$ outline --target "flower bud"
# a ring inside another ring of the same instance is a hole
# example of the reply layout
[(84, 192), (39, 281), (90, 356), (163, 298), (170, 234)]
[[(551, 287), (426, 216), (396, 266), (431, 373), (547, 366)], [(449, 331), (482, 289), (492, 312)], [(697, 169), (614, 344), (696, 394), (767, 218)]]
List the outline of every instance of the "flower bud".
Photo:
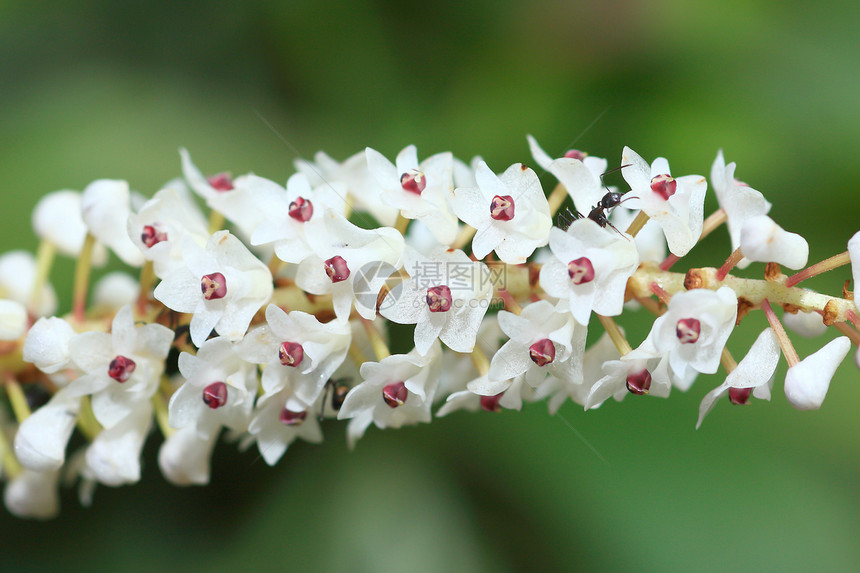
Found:
[(745, 221), (741, 231), (741, 237), (740, 248), (745, 257), (756, 262), (775, 262), (791, 269), (800, 269), (807, 265), (809, 250), (807, 241), (798, 234), (787, 232), (766, 215), (758, 215)]
[(833, 340), (816, 352), (789, 368), (786, 376), (784, 389), (788, 401), (796, 408), (800, 410), (808, 410), (817, 409), (821, 406), (828, 390), (830, 382), (839, 364), (847, 354), (851, 346), (850, 340), (844, 336)]

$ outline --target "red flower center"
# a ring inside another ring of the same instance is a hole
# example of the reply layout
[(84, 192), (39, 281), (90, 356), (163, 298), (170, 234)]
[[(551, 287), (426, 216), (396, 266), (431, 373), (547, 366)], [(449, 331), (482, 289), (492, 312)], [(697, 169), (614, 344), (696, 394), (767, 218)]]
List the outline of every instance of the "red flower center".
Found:
[(577, 285), (590, 282), (594, 279), (595, 273), (592, 263), (587, 257), (582, 257), (578, 259), (570, 261), (567, 266), (569, 276), (573, 283)]
[(452, 295), (449, 287), (445, 285), (439, 285), (441, 286), (432, 287), (427, 289), (426, 300), (428, 307), (431, 312), (446, 312), (450, 310), (452, 303)]
[(125, 383), (136, 369), (136, 363), (131, 359), (121, 355), (117, 355), (109, 364), (108, 373), (109, 377), (120, 383)]
[(303, 423), (307, 416), (307, 411), (295, 412), (284, 407), (279, 416), (280, 423), (290, 426), (297, 426)]
[(514, 200), (510, 195), (502, 196), (496, 195), (492, 200), (490, 206), (490, 216), (495, 220), (508, 221), (514, 218), (515, 208)]
[(288, 213), (291, 218), (302, 223), (310, 220), (313, 214), (313, 206), (310, 200), (308, 200), (302, 197), (298, 197), (296, 200), (290, 203)]
[(499, 403), (504, 393), (504, 391), (496, 395), (490, 396), (480, 396), (480, 405), (483, 410), (489, 412), (498, 412), (502, 410)]
[(399, 381), (385, 386), (382, 391), (383, 399), (388, 406), (392, 408), (395, 408), (402, 405), (406, 402), (408, 395), (408, 391), (403, 381)]
[(676, 336), (682, 344), (691, 344), (696, 342), (699, 338), (701, 329), (701, 325), (699, 320), (694, 318), (687, 318), (678, 321), (676, 327)]
[(530, 346), (529, 351), (531, 360), (541, 367), (554, 361), (556, 353), (555, 348), (552, 342), (548, 339), (541, 339)]
[(304, 355), (303, 347), (300, 343), (284, 341), (279, 348), (279, 361), (285, 366), (296, 367), (302, 362)]
[(228, 395), (227, 385), (224, 382), (218, 381), (210, 384), (205, 387), (202, 394), (202, 400), (209, 408), (214, 409), (220, 408), (226, 404)]
[(654, 192), (661, 196), (664, 200), (668, 200), (676, 191), (677, 182), (674, 178), (667, 174), (661, 174), (652, 178), (650, 186), (653, 192)]
[(401, 187), (406, 191), (420, 195), (426, 187), (426, 178), (423, 172), (415, 170), (411, 170), (402, 174), (400, 179)]
[(201, 278), (201, 288), (203, 296), (206, 300), (217, 300), (223, 298), (227, 293), (226, 280), (223, 274), (219, 272), (205, 275)]
[(729, 388), (729, 399), (732, 404), (739, 405), (743, 405), (748, 403), (750, 396), (752, 392), (752, 388)]
[(651, 377), (650, 373), (646, 368), (638, 372), (630, 372), (626, 378), (626, 386), (629, 392), (636, 395), (643, 395), (648, 393), (651, 385)]
[(217, 191), (222, 192), (230, 191), (234, 189), (232, 177), (229, 173), (219, 173), (207, 178), (208, 183)]
[(158, 231), (154, 225), (147, 225), (143, 227), (141, 235), (141, 240), (147, 248), (151, 248), (158, 243), (167, 240), (167, 234), (164, 232)]
[(333, 283), (344, 281), (350, 276), (350, 269), (349, 269), (346, 261), (340, 256), (336, 256), (329, 259), (324, 262), (325, 270), (327, 275)]

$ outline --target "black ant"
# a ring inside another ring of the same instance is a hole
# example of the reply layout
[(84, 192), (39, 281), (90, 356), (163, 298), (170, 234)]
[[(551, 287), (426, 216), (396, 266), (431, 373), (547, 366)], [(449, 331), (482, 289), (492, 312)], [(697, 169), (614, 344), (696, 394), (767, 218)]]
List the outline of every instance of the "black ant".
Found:
[[(602, 185), (607, 192), (592, 209), (586, 217), (595, 222), (602, 228), (610, 227), (623, 236), (624, 236), (608, 219), (608, 215), (607, 211), (611, 210), (622, 202), (624, 194), (610, 191), (604, 184)], [(567, 209), (565, 214), (559, 214), (559, 222), (565, 225), (558, 225), (565, 230), (576, 220), (586, 218), (582, 213), (575, 209), (571, 210)], [(601, 174), (600, 178), (603, 183), (603, 176), (628, 166), (624, 165)]]
[(330, 379), (325, 383), (323, 390), (323, 398), (321, 402), (319, 417), (320, 422), (324, 421), (325, 405), (329, 398), (329, 391), (331, 394), (331, 408), (336, 411), (339, 411), (345, 400), (347, 394), (351, 388), (346, 384), (352, 380), (348, 378)]

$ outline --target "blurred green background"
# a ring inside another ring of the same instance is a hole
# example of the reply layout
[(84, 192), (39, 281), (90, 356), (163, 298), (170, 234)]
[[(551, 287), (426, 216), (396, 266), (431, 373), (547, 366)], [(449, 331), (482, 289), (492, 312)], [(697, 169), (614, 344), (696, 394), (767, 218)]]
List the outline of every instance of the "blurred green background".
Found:
[[(147, 195), (180, 173), (178, 148), (185, 145), (203, 171), (253, 172), (283, 182), (293, 171), (293, 159), (323, 149), (340, 160), (370, 145), (391, 157), (412, 142), (422, 157), (448, 149), (465, 160), (480, 153), (497, 172), (516, 160), (532, 163), (524, 135), (532, 132), (549, 152), (561, 153), (572, 144), (617, 165), (624, 144), (646, 157), (667, 156), (675, 174), (707, 174), (718, 148), (739, 165), (736, 175), (768, 196), (774, 220), (810, 240), (810, 262), (838, 253), (858, 227), (857, 155), (860, 116), (857, 2), (785, 3), (645, 1), (575, 2), (484, 0), (476, 2), (222, 1), (6, 1), (0, 1), (0, 200), (2, 249), (36, 249), (28, 214), (42, 193), (64, 188), (81, 189), (94, 178), (122, 178)], [(687, 395), (676, 391), (669, 400), (629, 398), (588, 413), (569, 403), (553, 418), (541, 403), (498, 415), (464, 413), (401, 431), (370, 430), (352, 454), (344, 447), (344, 423), (327, 422), (322, 446), (296, 443), (275, 469), (225, 443), (216, 449), (211, 486), (183, 489), (167, 485), (156, 468), (157, 436), (148, 441), (143, 482), (122, 489), (98, 488), (93, 508), (81, 508), (73, 490), (64, 490), (62, 515), (49, 523), (26, 522), (0, 511), (0, 568), (118, 570), (287, 569), (349, 571), (597, 570), (601, 571), (856, 570), (860, 561), (860, 397), (857, 372), (849, 359), (840, 369), (819, 412), (794, 412), (782, 395), (783, 362), (771, 402), (739, 408), (722, 401), (696, 432), (698, 401), (723, 378), (703, 375)], [(728, 254), (727, 234), (721, 230), (693, 252), (690, 264), (718, 266)], [(758, 312), (742, 324), (729, 346), (738, 359), (765, 323)], [(848, 270), (809, 283), (837, 295)], [(635, 342), (647, 333), (649, 322), (622, 320)], [(57, 290), (70, 291), (70, 261), (54, 277)], [(794, 338), (802, 357), (824, 343)]]

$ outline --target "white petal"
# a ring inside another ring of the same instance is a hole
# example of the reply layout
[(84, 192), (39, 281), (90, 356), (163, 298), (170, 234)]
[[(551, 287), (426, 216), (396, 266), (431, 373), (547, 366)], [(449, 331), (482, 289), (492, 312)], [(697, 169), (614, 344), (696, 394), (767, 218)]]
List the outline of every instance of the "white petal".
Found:
[(15, 437), (14, 446), (16, 456), (23, 466), (35, 471), (47, 471), (60, 469), (65, 460), (65, 449), (74, 427), (80, 406), (79, 398), (69, 396), (67, 392), (60, 390), (49, 402), (34, 412), (22, 422)]
[(58, 491), (59, 471), (36, 472), (25, 468), (18, 476), (8, 482), (4, 491), (4, 503), (9, 512), (19, 518), (50, 519), (57, 516), (60, 506)]
[(835, 339), (813, 354), (807, 357), (789, 369), (786, 376), (784, 389), (788, 400), (794, 407), (800, 410), (818, 409), (822, 404), (828, 390), (830, 382), (839, 364), (847, 354), (851, 346), (849, 338), (844, 336)]
[(787, 232), (766, 215), (761, 215), (746, 220), (741, 231), (741, 243), (740, 247), (744, 255), (752, 261), (763, 262), (775, 262), (789, 268), (797, 270), (806, 266), (809, 250), (807, 241), (798, 234)]

